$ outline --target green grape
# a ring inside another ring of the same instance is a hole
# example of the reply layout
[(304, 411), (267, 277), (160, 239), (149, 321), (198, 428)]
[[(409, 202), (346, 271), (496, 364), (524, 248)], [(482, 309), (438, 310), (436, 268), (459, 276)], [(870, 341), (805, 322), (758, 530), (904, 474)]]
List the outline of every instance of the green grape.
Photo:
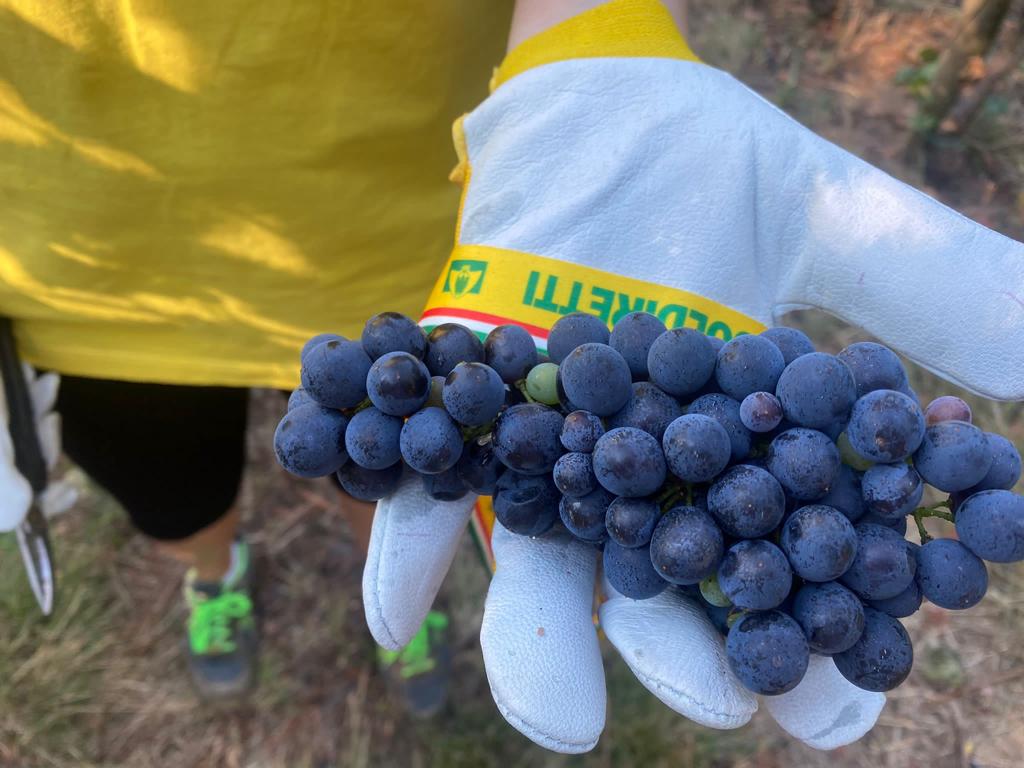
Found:
[(717, 607), (726, 607), (731, 605), (731, 601), (722, 591), (719, 585), (716, 573), (713, 573), (700, 582), (699, 586), (701, 594), (705, 600), (710, 604)]
[(727, 627), (731, 629), (734, 624), (741, 618), (749, 613), (749, 611), (738, 609), (734, 609), (729, 612), (726, 621)]
[(841, 461), (852, 468), (859, 471), (865, 471), (875, 465), (873, 462), (863, 457), (854, 450), (845, 431), (838, 436), (837, 445), (840, 453)]
[(444, 408), (442, 394), (445, 381), (445, 378), (440, 376), (432, 376), (431, 381), (429, 395), (424, 407), (435, 407)]
[(526, 392), (533, 400), (549, 405), (559, 405), (556, 381), (558, 370), (558, 365), (548, 362), (539, 364), (531, 369), (526, 378)]

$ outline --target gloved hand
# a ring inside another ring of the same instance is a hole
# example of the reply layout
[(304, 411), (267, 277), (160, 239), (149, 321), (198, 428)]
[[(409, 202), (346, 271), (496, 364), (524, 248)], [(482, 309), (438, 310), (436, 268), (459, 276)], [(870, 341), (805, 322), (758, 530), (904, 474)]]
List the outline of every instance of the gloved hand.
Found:
[[(15, 466), (14, 447), (8, 429), (9, 414), (3, 387), (0, 385), (0, 532), (11, 531), (18, 527), (29, 510), (34, 493), (27, 480)], [(60, 424), (59, 415), (53, 411), (59, 385), (59, 376), (53, 372), (38, 376), (29, 364), (23, 364), (23, 370), (33, 403), (40, 446), (48, 469), (52, 471), (60, 454)], [(50, 486), (41, 499), (44, 514), (52, 514), (67, 508), (74, 500), (74, 496), (68, 488)]]
[[(513, 50), (496, 73), (492, 96), (455, 126), (463, 193), (456, 248), (425, 313), (425, 324), (455, 320), (482, 332), (505, 321), (523, 323), (543, 347), (547, 329), (565, 312), (588, 311), (609, 322), (638, 309), (728, 340), (739, 331), (758, 332), (790, 308), (818, 307), (858, 325), (919, 364), (973, 391), (999, 399), (1024, 399), (1024, 246), (980, 226), (819, 138), (723, 72), (698, 63), (656, 0), (615, 0), (536, 36)], [(498, 525), (492, 538), (497, 569), (487, 597), (481, 640), (490, 687), (501, 714), (536, 743), (561, 752), (582, 752), (594, 747), (605, 723), (605, 684), (591, 610), (598, 553), (562, 534), (530, 539), (510, 534)], [(613, 594), (599, 611), (604, 632), (642, 683), (675, 711), (713, 728), (735, 728), (747, 722), (759, 704), (728, 669), (720, 638), (693, 604), (670, 589), (657, 598), (638, 602)], [(412, 482), (378, 505), (363, 586), (367, 620), (378, 643), (394, 649), (409, 641), (423, 620), (454, 555), (473, 500), (437, 504)], [(829, 658), (814, 658), (801, 685), (783, 696), (760, 699), (783, 728), (812, 747), (830, 749), (857, 739), (874, 725), (885, 696), (859, 690), (842, 678)]]

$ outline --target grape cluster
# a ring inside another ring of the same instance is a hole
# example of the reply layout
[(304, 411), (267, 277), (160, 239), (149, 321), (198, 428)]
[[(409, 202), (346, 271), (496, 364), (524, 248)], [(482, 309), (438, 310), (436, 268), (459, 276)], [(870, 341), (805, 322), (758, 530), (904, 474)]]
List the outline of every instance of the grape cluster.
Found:
[[(455, 500), (469, 492), (493, 496), (497, 521), (513, 533), (538, 537), (557, 527), (602, 550), (605, 578), (616, 591), (638, 601), (674, 588), (699, 601), (725, 640), (728, 662), (742, 683), (757, 694), (776, 695), (793, 689), (804, 676), (811, 653), (830, 655), (844, 678), (867, 691), (889, 691), (908, 677), (913, 659), (911, 640), (899, 620), (915, 613), (925, 599), (946, 609), (968, 609), (984, 597), (988, 581), (985, 563), (1024, 561), (1024, 498), (1010, 491), (1021, 476), (1021, 457), (1010, 441), (972, 425), (969, 405), (955, 397), (940, 397), (923, 410), (897, 355), (879, 343), (854, 343), (836, 355), (817, 352), (806, 335), (788, 327), (722, 341), (687, 328), (668, 329), (654, 316), (638, 311), (620, 319), (611, 331), (596, 317), (580, 313), (563, 316), (550, 331), (545, 359), (525, 330), (512, 324), (496, 328), (483, 340), (457, 323), (440, 325), (427, 336), (407, 317), (388, 312), (370, 319), (359, 342), (328, 335), (312, 338), (302, 353), (302, 380), (274, 437), (282, 466), (303, 478), (335, 473), (345, 490), (359, 499), (376, 500), (393, 491), (404, 471), (419, 473), (427, 493), (439, 500)], [(921, 522), (931, 516), (954, 522), (958, 539), (932, 539)], [(921, 507), (926, 484), (948, 496), (937, 505)], [(909, 518), (915, 521), (922, 545), (906, 540)]]

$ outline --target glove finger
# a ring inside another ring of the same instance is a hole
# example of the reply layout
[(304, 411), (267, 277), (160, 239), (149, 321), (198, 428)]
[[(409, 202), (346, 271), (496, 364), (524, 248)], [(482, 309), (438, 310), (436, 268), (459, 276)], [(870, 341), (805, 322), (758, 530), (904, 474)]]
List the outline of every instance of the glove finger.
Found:
[(59, 459), (61, 447), (61, 421), (59, 413), (50, 411), (43, 416), (37, 423), (37, 431), (40, 447), (47, 469), (52, 471)]
[(372, 526), (370, 543), (362, 581), (364, 609), (370, 631), (378, 644), (393, 651), (404, 647), (416, 634), (430, 609), (457, 550), (460, 537), (469, 519), (476, 497), (470, 494), (456, 501), (442, 502), (433, 499), (424, 491), (421, 478), (410, 472), (404, 478), (396, 493), (378, 502)]
[(756, 697), (738, 681), (728, 665), (723, 640), (697, 604), (677, 590), (670, 588), (655, 597), (640, 601), (632, 600), (613, 592), (611, 598), (602, 605), (600, 614), (603, 631), (641, 683), (670, 708), (687, 718), (708, 727), (720, 729), (738, 728), (748, 722), (758, 706)]
[(606, 704), (605, 679), (592, 609), (598, 550), (574, 539), (563, 531), (536, 538), (513, 535), (496, 522), (492, 539), (497, 568), (488, 592), (481, 630), (481, 645), (490, 688), (499, 711), (511, 725), (544, 748), (563, 753), (582, 753), (594, 748), (604, 727)]
[[(1024, 398), (1024, 245), (986, 228), (815, 135), (779, 113), (764, 115), (762, 125), (776, 140), (757, 144), (758, 166), (766, 178), (780, 179), (782, 187), (760, 202), (757, 219), (763, 242), (776, 244), (780, 253), (796, 255), (784, 272), (777, 299), (776, 314), (794, 305), (820, 307), (866, 330), (925, 367), (984, 396), (1012, 400)], [(978, 339), (985, 339), (983, 354), (978, 351)], [(934, 312), (936, 302), (944, 309)]]
[(45, 517), (53, 518), (67, 511), (73, 507), (78, 498), (78, 490), (68, 482), (58, 481), (47, 486), (39, 498), (39, 505)]
[[(27, 480), (19, 473), (10, 461), (0, 461), (0, 532), (5, 532), (13, 530), (21, 523), (28, 511), (33, 497), (32, 489)], [(10, 443), (10, 439), (5, 430), (0, 432), (0, 443)]]
[(840, 674), (831, 658), (812, 654), (805, 677), (796, 688), (782, 695), (763, 698), (765, 708), (785, 731), (812, 747), (821, 750), (830, 750), (857, 741), (874, 726), (886, 701), (885, 694), (865, 691), (853, 685)]
[(55, 405), (59, 389), (60, 379), (58, 374), (50, 372), (29, 380), (31, 397), (37, 419), (53, 409)]

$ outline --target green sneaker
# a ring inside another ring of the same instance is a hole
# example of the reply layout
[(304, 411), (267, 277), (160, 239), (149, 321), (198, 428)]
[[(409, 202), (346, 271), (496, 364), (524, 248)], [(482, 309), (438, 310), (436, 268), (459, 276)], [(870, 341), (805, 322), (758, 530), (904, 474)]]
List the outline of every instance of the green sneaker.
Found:
[(228, 574), (219, 582), (205, 582), (197, 579), (192, 569), (185, 576), (184, 597), (189, 610), (188, 629), (188, 662), (193, 681), (201, 697), (210, 700), (223, 700), (240, 697), (252, 689), (256, 681), (257, 633), (250, 587), (250, 558), (248, 544), (239, 538), (232, 546), (232, 559)]
[(387, 677), (390, 685), (403, 700), (408, 712), (415, 717), (422, 718), (431, 717), (441, 710), (447, 699), (451, 666), (451, 653), (447, 638), (448, 618), (442, 612), (430, 611), (416, 636), (401, 651), (391, 651), (378, 646), (377, 652), (378, 664)]

